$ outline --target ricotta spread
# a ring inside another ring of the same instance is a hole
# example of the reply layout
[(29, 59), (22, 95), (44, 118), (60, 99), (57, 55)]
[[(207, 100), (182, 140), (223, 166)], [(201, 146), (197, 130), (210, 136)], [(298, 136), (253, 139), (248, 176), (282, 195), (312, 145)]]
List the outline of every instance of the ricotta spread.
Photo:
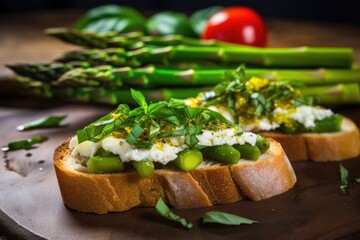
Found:
[[(140, 161), (147, 158), (165, 165), (166, 164), (176, 159), (178, 153), (190, 147), (185, 144), (185, 140), (183, 136), (167, 138), (165, 141), (160, 140), (154, 143), (150, 149), (139, 149), (127, 143), (125, 139), (117, 138), (110, 136), (105, 138), (100, 142), (97, 143), (89, 141), (85, 141), (79, 144), (76, 136), (71, 139), (69, 147), (73, 149), (72, 156), (91, 157), (95, 155), (97, 150), (101, 147), (105, 150), (120, 156), (122, 162), (136, 161)], [(257, 135), (250, 132), (245, 132), (240, 135), (237, 134), (237, 128), (229, 128), (217, 131), (203, 130), (202, 133), (196, 136), (199, 141), (198, 145), (209, 146), (214, 146), (227, 144), (230, 145), (238, 144), (242, 145), (248, 143), (254, 146), (256, 142)]]

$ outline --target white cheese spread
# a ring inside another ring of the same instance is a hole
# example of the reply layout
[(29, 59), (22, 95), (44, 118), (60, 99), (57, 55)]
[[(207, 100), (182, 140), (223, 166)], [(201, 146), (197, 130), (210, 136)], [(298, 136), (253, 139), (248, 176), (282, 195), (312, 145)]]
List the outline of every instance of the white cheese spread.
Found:
[(307, 128), (315, 127), (315, 120), (321, 120), (330, 116), (334, 114), (331, 110), (307, 106), (299, 106), (301, 107), (297, 107), (295, 112), (290, 114), (290, 118), (291, 118), (297, 121), (302, 124)]
[[(154, 143), (150, 149), (139, 149), (127, 143), (125, 139), (116, 138), (112, 136), (106, 137), (101, 142), (97, 143), (89, 141), (85, 141), (79, 144), (76, 136), (71, 139), (69, 147), (73, 149), (72, 156), (75, 157), (79, 155), (83, 157), (93, 157), (100, 146), (105, 150), (120, 156), (122, 162), (136, 161), (140, 161), (147, 158), (165, 165), (166, 164), (176, 159), (178, 153), (188, 148), (184, 141), (184, 137), (171, 137), (166, 142), (159, 141)], [(199, 141), (198, 145), (209, 146), (223, 145), (226, 144), (231, 145), (248, 143), (252, 145), (256, 144), (257, 135), (250, 132), (245, 132), (241, 135), (237, 135), (237, 132), (235, 128), (230, 128), (217, 131), (202, 130), (202, 133), (196, 136)]]
[[(275, 108), (273, 112), (274, 116), (278, 116), (282, 115), (294, 120), (305, 126), (305, 128), (310, 128), (315, 126), (315, 120), (321, 120), (328, 117), (332, 116), (334, 114), (331, 110), (318, 107), (306, 106), (301, 106), (294, 109), (289, 110), (285, 109), (279, 107)], [(275, 121), (270, 121), (268, 118), (264, 117), (254, 121), (250, 123), (242, 124), (244, 131), (267, 131), (274, 130), (280, 127), (281, 122), (279, 123)], [(211, 106), (209, 109), (218, 112), (231, 121), (234, 122), (232, 114), (230, 118), (226, 113), (230, 114), (229, 110), (222, 106), (223, 109)], [(241, 123), (241, 116), (240, 118), (239, 118)]]

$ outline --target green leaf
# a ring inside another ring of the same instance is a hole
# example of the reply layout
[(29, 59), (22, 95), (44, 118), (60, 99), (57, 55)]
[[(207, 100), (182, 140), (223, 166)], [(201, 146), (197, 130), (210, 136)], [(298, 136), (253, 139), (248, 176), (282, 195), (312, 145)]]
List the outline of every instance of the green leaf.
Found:
[(340, 174), (340, 179), (341, 183), (340, 188), (343, 193), (346, 194), (348, 193), (348, 186), (349, 188), (348, 181), (348, 171), (342, 164), (338, 165), (341, 167), (339, 168)]
[(12, 151), (23, 149), (29, 149), (35, 146), (32, 146), (38, 143), (41, 143), (49, 139), (43, 136), (38, 135), (34, 137), (29, 139), (21, 140), (8, 143), (6, 146), (2, 147), (2, 150), (3, 152)]
[(360, 178), (356, 178), (355, 181), (355, 183), (360, 183)]
[[(140, 31), (145, 31), (145, 19), (143, 15), (135, 9), (131, 7), (127, 6), (122, 6), (111, 4), (97, 7), (90, 10), (88, 12), (78, 19), (73, 28), (79, 29), (83, 29), (92, 30), (100, 32), (104, 32), (104, 29), (100, 28), (103, 26), (109, 31), (125, 32)], [(112, 27), (106, 27), (109, 21)], [(118, 21), (118, 24), (113, 24)]]
[(96, 140), (95, 137), (102, 133), (102, 131), (106, 125), (94, 126), (96, 123), (94, 124), (89, 126), (83, 129), (77, 131), (77, 135), (78, 141), (79, 143), (83, 142), (87, 140), (98, 141), (102, 139), (97, 138)]
[[(117, 108), (117, 109), (104, 116), (92, 123), (87, 126), (83, 129), (77, 131), (77, 136), (79, 144), (80, 143), (89, 140), (96, 142), (100, 141), (104, 137), (111, 133), (110, 129), (115, 127), (116, 125), (117, 127), (126, 119), (127, 119), (129, 111), (130, 111), (129, 106), (128, 106), (124, 104), (120, 104)], [(114, 122), (115, 119), (115, 124)]]
[(136, 125), (128, 135), (126, 139), (126, 140), (129, 144), (133, 144), (137, 143), (137, 140), (141, 134), (142, 134), (144, 129), (139, 125)]
[(187, 117), (193, 119), (197, 117), (197, 115), (198, 117), (200, 113), (203, 112), (204, 109), (202, 108), (194, 108), (186, 107), (185, 110), (186, 110), (185, 112)]
[(159, 103), (153, 103), (148, 106), (148, 110), (149, 114), (155, 113), (160, 109), (164, 107), (165, 107), (165, 103), (161, 102), (157, 102)]
[(155, 207), (158, 213), (162, 216), (172, 221), (177, 222), (183, 226), (184, 228), (188, 228), (189, 229), (193, 227), (192, 223), (190, 223), (185, 219), (171, 212), (167, 205), (166, 205), (161, 197), (160, 197), (157, 202), (156, 206)]
[(249, 219), (245, 218), (235, 215), (227, 213), (216, 211), (210, 211), (205, 214), (203, 218), (203, 223), (217, 223), (227, 225), (233, 225), (250, 224), (257, 223), (259, 222)]
[(148, 105), (144, 96), (141, 92), (133, 89), (129, 89), (131, 90), (131, 94), (133, 98), (138, 104), (138, 105), (144, 109), (145, 109), (145, 113), (147, 111)]
[(167, 122), (176, 126), (180, 126), (181, 124), (181, 120), (179, 119), (181, 114), (178, 113), (175, 109), (168, 106), (168, 107), (161, 108), (156, 112), (157, 118), (161, 119), (162, 120)]
[(176, 34), (185, 36), (192, 37), (196, 35), (193, 31), (190, 25), (187, 15), (177, 12), (168, 11), (164, 11), (155, 14), (150, 17), (147, 22), (146, 25), (147, 30), (150, 35), (169, 35)]
[(65, 116), (50, 116), (48, 117), (47, 117), (35, 120), (16, 127), (16, 128), (18, 131), (22, 131), (34, 129), (45, 128), (58, 127), (61, 121), (67, 117)]
[(131, 118), (134, 118), (143, 116), (145, 113), (144, 108), (140, 107), (142, 108), (136, 108), (129, 112), (129, 116), (127, 117)]
[(201, 36), (206, 26), (208, 19), (217, 12), (221, 10), (224, 7), (218, 6), (214, 6), (199, 10), (193, 13), (190, 18), (190, 24), (195, 33), (199, 36)]

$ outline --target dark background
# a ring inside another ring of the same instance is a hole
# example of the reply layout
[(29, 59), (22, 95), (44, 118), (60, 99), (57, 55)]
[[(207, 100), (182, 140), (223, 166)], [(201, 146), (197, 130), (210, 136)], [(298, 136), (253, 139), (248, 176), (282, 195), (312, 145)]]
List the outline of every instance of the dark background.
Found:
[(121, 5), (128, 5), (136, 8), (140, 10), (148, 10), (155, 11), (168, 10), (183, 11), (189, 13), (199, 9), (215, 5), (227, 6), (240, 5), (252, 7), (265, 17), (294, 19), (305, 20), (310, 20), (344, 23), (355, 25), (360, 25), (360, 0), (244, 0), (240, 1), (228, 0), (219, 1), (211, 0), (144, 0), (122, 1), (90, 0), (0, 0), (0, 14), (12, 12), (19, 12), (34, 11), (52, 9), (87, 9), (104, 4), (113, 3)]

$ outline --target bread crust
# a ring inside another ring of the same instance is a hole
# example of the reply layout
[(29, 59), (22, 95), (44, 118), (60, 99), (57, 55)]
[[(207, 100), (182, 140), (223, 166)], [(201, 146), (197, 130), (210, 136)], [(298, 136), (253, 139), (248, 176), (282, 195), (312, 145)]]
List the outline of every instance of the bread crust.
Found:
[(240, 160), (239, 164), (231, 165), (222, 165), (202, 166), (189, 173), (171, 169), (157, 169), (152, 177), (142, 178), (135, 172), (129, 172), (109, 174), (95, 174), (83, 173), (69, 168), (67, 162), (72, 150), (68, 148), (69, 141), (62, 144), (54, 151), (54, 164), (63, 201), (70, 208), (82, 212), (102, 214), (109, 212), (121, 212), (134, 207), (147, 206), (155, 206), (159, 197), (163, 198), (165, 202), (176, 208), (188, 208), (207, 207), (217, 204), (231, 203), (248, 198), (255, 200), (265, 199), (282, 193), (293, 187), (296, 181), (296, 176), (280, 144), (269, 138), (271, 146), (268, 152), (262, 155), (259, 160), (255, 161)]
[(339, 161), (351, 158), (354, 158), (360, 155), (360, 139), (359, 130), (354, 122), (344, 116), (342, 123), (342, 131), (334, 133), (315, 133), (293, 134), (285, 134), (272, 131), (265, 132), (260, 132), (260, 134), (268, 138), (272, 138), (280, 143), (283, 147), (290, 161), (298, 161), (309, 160), (322, 162), (327, 161)]

